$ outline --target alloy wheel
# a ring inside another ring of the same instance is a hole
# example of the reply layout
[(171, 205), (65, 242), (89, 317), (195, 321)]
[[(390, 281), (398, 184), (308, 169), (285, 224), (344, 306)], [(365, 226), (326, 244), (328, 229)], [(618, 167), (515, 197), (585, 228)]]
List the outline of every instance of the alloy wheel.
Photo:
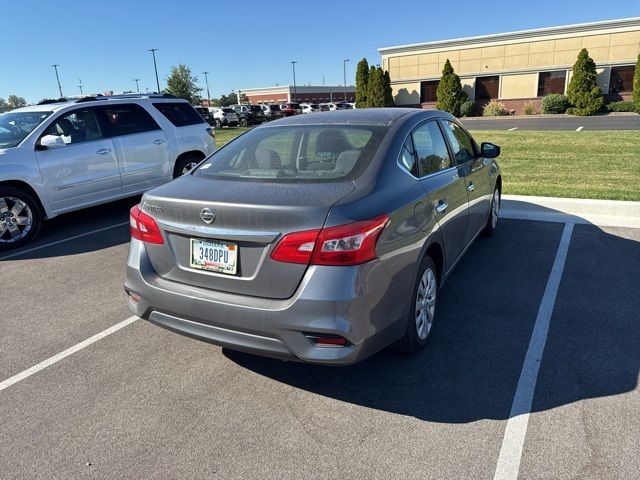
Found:
[(499, 216), (500, 202), (500, 197), (499, 190), (495, 188), (494, 192), (492, 204), (491, 218), (491, 222), (492, 228), (496, 227)]
[(27, 236), (31, 230), (33, 225), (33, 213), (28, 205), (22, 200), (18, 198), (6, 196), (8, 197), (0, 197), (0, 243), (10, 244), (21, 240)]
[(435, 274), (429, 267), (424, 272), (418, 284), (416, 297), (415, 314), (415, 323), (417, 336), (421, 340), (427, 339), (432, 326), (435, 313), (437, 285)]
[(192, 170), (197, 166), (198, 162), (189, 162), (185, 164), (181, 172), (181, 175), (184, 175), (188, 173)]

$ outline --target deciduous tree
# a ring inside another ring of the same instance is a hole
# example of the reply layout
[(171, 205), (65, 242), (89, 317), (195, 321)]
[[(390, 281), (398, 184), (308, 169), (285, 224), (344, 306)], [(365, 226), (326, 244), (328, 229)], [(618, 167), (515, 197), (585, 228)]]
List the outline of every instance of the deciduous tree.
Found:
[(191, 74), (191, 70), (185, 64), (180, 64), (177, 66), (172, 67), (171, 72), (167, 79), (167, 87), (166, 92), (179, 98), (185, 99), (193, 104), (197, 103), (199, 100), (199, 93), (202, 89), (197, 86), (198, 77)]

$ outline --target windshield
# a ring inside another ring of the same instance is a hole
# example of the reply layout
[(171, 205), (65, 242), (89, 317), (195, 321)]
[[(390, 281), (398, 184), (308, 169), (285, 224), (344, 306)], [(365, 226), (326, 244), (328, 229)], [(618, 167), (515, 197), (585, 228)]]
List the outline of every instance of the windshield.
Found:
[(255, 129), (239, 137), (216, 152), (194, 172), (194, 176), (250, 181), (292, 182), (317, 182), (342, 180), (355, 178), (370, 162), (387, 130), (387, 127), (373, 126), (322, 125), (299, 126), (294, 126), (261, 128)]
[(0, 115), (0, 148), (10, 148), (18, 145), (41, 123), (53, 112), (10, 112)]

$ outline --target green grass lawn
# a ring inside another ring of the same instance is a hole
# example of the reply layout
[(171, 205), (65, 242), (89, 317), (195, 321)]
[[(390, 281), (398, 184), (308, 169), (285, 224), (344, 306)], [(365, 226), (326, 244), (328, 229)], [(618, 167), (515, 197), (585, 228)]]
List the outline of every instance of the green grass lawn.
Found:
[(620, 200), (640, 200), (640, 131), (565, 131), (561, 132), (495, 131), (472, 131), (477, 142), (490, 141), (501, 146), (501, 155), (498, 160), (503, 172), (504, 192), (509, 194)]
[[(561, 132), (497, 131), (472, 131), (477, 142), (488, 141), (501, 145), (502, 153), (498, 160), (503, 171), (504, 193), (509, 194), (640, 201), (640, 131), (565, 131)], [(236, 127), (216, 130), (216, 144), (221, 146), (249, 128)]]

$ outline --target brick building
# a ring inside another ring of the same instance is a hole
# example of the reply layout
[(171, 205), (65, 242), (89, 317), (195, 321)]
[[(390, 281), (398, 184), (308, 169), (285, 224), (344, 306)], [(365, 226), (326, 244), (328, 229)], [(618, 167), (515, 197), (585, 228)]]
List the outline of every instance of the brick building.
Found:
[(532, 102), (539, 111), (542, 96), (552, 93), (565, 93), (572, 74), (571, 70), (581, 49), (586, 47), (597, 66), (597, 82), (608, 100), (628, 99), (631, 94), (634, 68), (640, 49), (640, 17), (473, 37), (385, 48), (380, 49), (383, 68), (389, 70), (396, 105), (434, 108), (436, 101), (436, 90), (444, 63), (448, 58), (460, 78), (465, 92), (480, 108), (491, 100), (500, 100), (508, 110), (521, 114), (524, 103)]
[[(345, 88), (342, 86), (295, 86), (286, 85), (282, 86), (242, 89), (240, 90), (241, 94), (246, 96), (248, 101), (253, 104), (278, 103), (288, 102), (315, 103), (336, 102), (345, 100)], [(351, 102), (355, 101), (355, 86), (346, 86), (346, 101)]]

